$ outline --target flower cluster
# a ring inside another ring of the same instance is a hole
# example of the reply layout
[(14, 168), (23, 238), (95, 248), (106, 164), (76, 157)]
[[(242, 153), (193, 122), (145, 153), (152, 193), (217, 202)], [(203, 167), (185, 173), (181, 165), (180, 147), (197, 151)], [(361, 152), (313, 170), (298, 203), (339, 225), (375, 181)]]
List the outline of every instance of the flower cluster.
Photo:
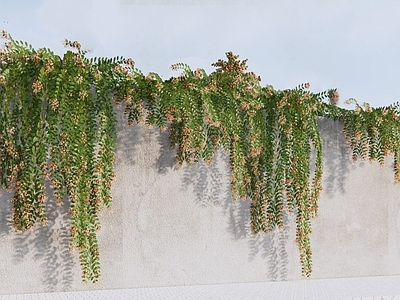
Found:
[(33, 93), (37, 94), (38, 93), (43, 89), (43, 84), (39, 81), (35, 81), (32, 85)]

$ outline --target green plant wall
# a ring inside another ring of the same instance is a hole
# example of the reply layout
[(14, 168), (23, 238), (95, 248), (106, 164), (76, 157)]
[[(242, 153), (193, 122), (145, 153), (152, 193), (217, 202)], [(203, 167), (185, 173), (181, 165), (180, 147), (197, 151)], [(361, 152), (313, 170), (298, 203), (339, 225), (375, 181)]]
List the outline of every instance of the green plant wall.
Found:
[[(262, 87), (260, 77), (247, 70), (246, 62), (230, 52), (226, 53), (226, 60), (219, 60), (213, 64), (216, 70), (208, 75), (203, 69), (191, 70), (186, 64), (175, 64), (171, 68), (183, 70), (181, 76), (163, 80), (156, 72), (145, 75), (135, 68), (132, 59), (116, 58), (88, 58), (78, 42), (65, 41), (65, 45), (71, 49), (61, 57), (46, 49), (34, 49), (26, 43), (15, 41), (3, 30), (2, 35), (6, 42), (0, 53), (0, 165), (1, 187), (14, 191), (13, 202), (13, 225), (16, 231), (31, 230), (37, 222), (46, 225), (45, 201), (70, 202), (70, 248), (79, 252), (83, 281), (97, 282), (100, 275), (99, 253), (96, 232), (100, 227), (98, 215), (102, 208), (110, 206), (112, 201), (110, 191), (114, 173), (116, 142), (116, 126), (115, 105), (124, 105), (128, 126), (143, 122), (169, 132), (171, 147), (177, 147), (177, 164), (195, 164), (202, 161), (211, 162), (216, 151), (227, 151), (230, 156), (231, 186), (233, 198), (251, 202), (250, 224), (254, 234), (267, 233), (283, 226), (283, 213), (286, 209), (296, 215), (296, 233), (303, 276), (310, 276), (312, 271), (312, 250), (310, 245), (311, 221), (318, 213), (318, 201), (322, 187), (322, 147), (317, 122), (319, 117), (332, 118), (343, 122), (345, 135), (352, 150), (354, 161), (358, 158), (376, 160), (383, 165), (385, 155), (394, 154), (394, 182), (400, 182), (400, 137), (399, 104), (372, 109), (368, 104), (360, 105), (352, 99), (356, 106), (355, 110), (347, 110), (337, 107), (338, 92), (334, 89), (318, 93), (309, 92), (309, 83), (282, 92), (269, 85)], [(45, 182), (50, 182), (54, 192), (52, 198), (46, 199)]]

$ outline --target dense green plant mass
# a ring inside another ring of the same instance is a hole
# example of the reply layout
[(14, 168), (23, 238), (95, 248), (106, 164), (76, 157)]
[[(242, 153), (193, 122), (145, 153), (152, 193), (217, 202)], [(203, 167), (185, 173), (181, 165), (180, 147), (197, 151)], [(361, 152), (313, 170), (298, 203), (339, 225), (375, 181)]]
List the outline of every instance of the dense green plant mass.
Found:
[[(16, 231), (29, 230), (38, 222), (46, 224), (45, 201), (69, 201), (71, 222), (71, 248), (79, 250), (83, 280), (97, 281), (100, 275), (99, 253), (96, 232), (100, 227), (98, 215), (102, 208), (111, 205), (111, 184), (113, 179), (116, 142), (116, 118), (113, 105), (124, 105), (128, 125), (143, 122), (169, 131), (171, 147), (177, 147), (176, 162), (191, 164), (202, 161), (211, 162), (216, 151), (225, 150), (230, 154), (231, 187), (234, 198), (251, 201), (251, 228), (254, 234), (283, 227), (283, 213), (285, 209), (296, 214), (296, 231), (303, 276), (310, 276), (312, 269), (312, 253), (310, 245), (311, 219), (317, 215), (322, 176), (322, 146), (317, 124), (318, 117), (339, 118), (344, 124), (344, 132), (352, 149), (354, 161), (359, 157), (384, 163), (384, 155), (393, 154), (395, 158), (395, 182), (400, 182), (400, 137), (399, 104), (377, 109), (356, 103), (356, 110), (345, 110), (334, 105), (339, 98), (335, 89), (316, 94), (308, 91), (309, 83), (291, 89), (280, 91), (269, 86), (262, 87), (258, 76), (252, 72), (246, 72), (246, 63), (228, 51), (226, 60), (218, 60), (213, 66), (217, 69), (208, 75), (203, 69), (192, 70), (186, 64), (175, 64), (171, 68), (183, 70), (181, 76), (163, 80), (155, 72), (145, 76), (135, 68), (132, 59), (119, 58), (88, 58), (78, 42), (65, 41), (65, 45), (73, 49), (60, 58), (48, 49), (34, 49), (26, 43), (14, 41), (5, 31), (1, 33), (7, 41), (0, 55), (0, 171), (1, 187), (13, 190), (13, 223)], [(54, 198), (46, 200), (45, 181), (51, 182)]]
[(46, 202), (45, 181), (49, 180), (54, 190), (54, 202), (69, 201), (71, 222), (71, 247), (79, 250), (83, 279), (97, 280), (100, 274), (99, 255), (96, 232), (100, 228), (98, 213), (103, 206), (109, 206), (111, 202), (110, 188), (114, 173), (114, 161), (116, 142), (116, 119), (113, 109), (112, 96), (117, 101), (122, 101), (122, 97), (131, 91), (124, 85), (118, 86), (121, 70), (130, 70), (132, 61), (119, 59), (108, 60), (100, 59), (91, 61), (85, 58), (79, 43), (66, 41), (67, 46), (73, 47), (77, 52), (68, 51), (62, 59), (47, 49), (35, 50), (21, 42), (17, 42), (9, 38), (4, 52), (0, 53), (0, 95), (1, 99), (0, 118), (0, 165), (1, 187), (15, 190), (13, 198), (13, 223), (16, 231), (30, 230), (38, 220), (45, 225), (47, 221), (44, 202)]

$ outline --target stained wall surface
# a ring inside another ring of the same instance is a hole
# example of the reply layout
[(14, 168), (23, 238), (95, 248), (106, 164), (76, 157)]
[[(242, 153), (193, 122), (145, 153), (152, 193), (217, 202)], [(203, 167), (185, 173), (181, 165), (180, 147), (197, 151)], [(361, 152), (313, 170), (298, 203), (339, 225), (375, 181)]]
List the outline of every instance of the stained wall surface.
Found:
[[(117, 177), (113, 184), (113, 210), (105, 210), (101, 215), (102, 228), (98, 233), (101, 257), (102, 276), (98, 284), (82, 284), (77, 252), (70, 253), (68, 245), (69, 227), (68, 204), (58, 206), (49, 200), (47, 204), (49, 223), (46, 227), (38, 226), (30, 232), (15, 234), (10, 225), (11, 212), (10, 193), (0, 190), (0, 294), (6, 294), (105, 289), (253, 282), (301, 279), (301, 269), (295, 238), (294, 216), (285, 214), (286, 226), (268, 235), (252, 236), (249, 227), (249, 202), (233, 201), (230, 194), (228, 158), (225, 153), (220, 153), (213, 164), (178, 168), (174, 162), (174, 151), (169, 148), (167, 135), (155, 129), (139, 126), (127, 127), (119, 112), (117, 163)], [(324, 163), (323, 190), (319, 205), (319, 216), (314, 220), (311, 240), (314, 270), (311, 278), (357, 277), (400, 274), (400, 186), (393, 185), (393, 161), (387, 157), (385, 167), (364, 161), (353, 163), (338, 122), (323, 119), (318, 122), (323, 141)]]

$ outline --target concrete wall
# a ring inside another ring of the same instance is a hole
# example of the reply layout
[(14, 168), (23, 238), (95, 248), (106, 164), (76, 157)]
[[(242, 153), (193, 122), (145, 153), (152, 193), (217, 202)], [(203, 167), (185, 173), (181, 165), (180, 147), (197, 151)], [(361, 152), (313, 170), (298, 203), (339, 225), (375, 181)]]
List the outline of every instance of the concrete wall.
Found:
[[(98, 284), (82, 284), (80, 278), (81, 273), (77, 253), (68, 252), (68, 204), (59, 207), (49, 201), (47, 208), (50, 221), (47, 227), (39, 226), (30, 232), (15, 235), (9, 225), (11, 211), (10, 194), (0, 190), (0, 294), (25, 293), (56, 291), (210, 284), (301, 279), (301, 270), (295, 238), (295, 228), (292, 215), (285, 215), (287, 226), (267, 236), (253, 236), (249, 229), (249, 202), (233, 202), (230, 193), (227, 157), (221, 152), (214, 165), (208, 166), (186, 167), (179, 169), (174, 165), (174, 152), (168, 148), (167, 135), (161, 134), (155, 129), (136, 126), (126, 127), (120, 115), (117, 161), (117, 177), (113, 185), (113, 210), (103, 212), (101, 216), (102, 229), (98, 233), (100, 245), (102, 276)], [(320, 201), (319, 217), (313, 221), (313, 233), (311, 238), (313, 253), (314, 271), (311, 278), (323, 278), (400, 274), (400, 187), (393, 185), (392, 161), (388, 159), (385, 167), (381, 167), (376, 163), (363, 162), (353, 163), (341, 132), (341, 125), (330, 120), (321, 120), (319, 124), (323, 140), (324, 162), (323, 192)]]

